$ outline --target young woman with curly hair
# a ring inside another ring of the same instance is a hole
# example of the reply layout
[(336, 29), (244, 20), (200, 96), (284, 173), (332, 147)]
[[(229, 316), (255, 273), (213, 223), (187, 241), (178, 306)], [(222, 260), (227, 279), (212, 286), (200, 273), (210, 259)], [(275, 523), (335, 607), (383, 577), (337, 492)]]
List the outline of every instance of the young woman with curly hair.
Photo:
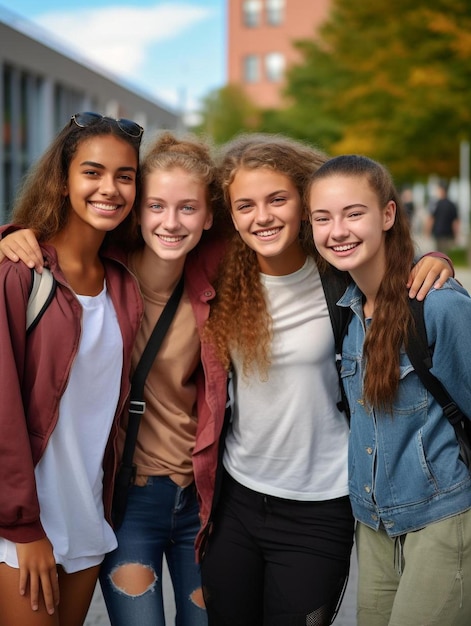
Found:
[(334, 338), (322, 282), (323, 262), (315, 248), (303, 200), (307, 180), (327, 159), (320, 151), (281, 136), (253, 135), (239, 137), (225, 147), (220, 168), (221, 184), (227, 210), (235, 227), (219, 276), (215, 300), (206, 329), (205, 340), (212, 342), (231, 376), (230, 395), (233, 406), (225, 440), (219, 451), (224, 472), (202, 561), (203, 588), (211, 626), (312, 625), (321, 626), (330, 624), (337, 610), (348, 576), (354, 522), (348, 495), (347, 466), (348, 422), (338, 406), (340, 394), (335, 361)]

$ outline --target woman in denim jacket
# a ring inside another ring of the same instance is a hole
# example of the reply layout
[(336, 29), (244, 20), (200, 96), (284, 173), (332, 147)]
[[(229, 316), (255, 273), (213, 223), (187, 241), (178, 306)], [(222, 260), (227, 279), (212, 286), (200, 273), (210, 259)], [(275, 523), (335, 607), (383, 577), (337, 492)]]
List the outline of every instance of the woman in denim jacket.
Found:
[[(337, 304), (352, 308), (353, 314), (342, 348), (342, 376), (351, 411), (351, 432), (349, 446), (349, 493), (357, 525), (356, 535), (359, 566), (358, 626), (416, 626), (420, 624), (451, 624), (458, 626), (471, 623), (471, 475), (460, 457), (455, 433), (438, 403), (421, 383), (404, 349), (411, 314), (403, 285), (413, 263), (414, 247), (405, 215), (390, 176), (381, 165), (365, 157), (348, 155), (331, 159), (312, 176), (309, 197), (315, 243), (322, 256), (336, 268), (349, 272), (354, 281)], [(424, 315), (429, 344), (433, 352), (432, 372), (443, 384), (460, 408), (465, 412), (471, 405), (471, 380), (469, 374), (471, 300), (465, 290), (453, 279), (449, 279), (443, 289), (431, 291), (425, 300)]]

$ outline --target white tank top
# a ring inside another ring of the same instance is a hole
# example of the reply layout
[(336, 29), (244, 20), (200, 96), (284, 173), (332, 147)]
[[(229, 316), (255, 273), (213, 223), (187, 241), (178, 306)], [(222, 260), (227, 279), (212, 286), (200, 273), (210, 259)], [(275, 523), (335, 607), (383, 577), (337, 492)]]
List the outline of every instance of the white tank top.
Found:
[[(77, 296), (83, 308), (82, 331), (79, 348), (71, 369), (68, 385), (60, 402), (58, 422), (49, 440), (44, 454), (35, 469), (35, 473), (42, 525), (53, 546), (56, 563), (62, 565), (66, 572), (73, 573), (101, 563), (105, 554), (118, 545), (110, 525), (104, 520), (103, 499), (103, 457), (118, 402), (123, 361), (122, 338), (114, 307), (105, 289), (97, 296)], [(15, 543), (0, 538), (0, 560), (14, 567), (18, 567)]]
[(334, 338), (326, 301), (318, 270), (312, 258), (308, 258), (304, 266), (298, 271), (286, 276), (261, 275), (261, 280), (267, 291), (267, 305), (273, 321), (273, 341), (268, 379), (261, 381), (258, 373), (251, 374), (248, 380), (239, 375), (240, 365), (237, 355), (231, 355), (234, 366), (233, 390), (234, 404), (233, 419), (228, 432), (223, 463), (230, 475), (241, 484), (257, 492), (293, 500), (316, 501), (337, 498), (348, 494), (347, 466), (348, 424), (344, 414), (338, 411), (336, 404), (339, 399), (339, 385), (335, 362)]

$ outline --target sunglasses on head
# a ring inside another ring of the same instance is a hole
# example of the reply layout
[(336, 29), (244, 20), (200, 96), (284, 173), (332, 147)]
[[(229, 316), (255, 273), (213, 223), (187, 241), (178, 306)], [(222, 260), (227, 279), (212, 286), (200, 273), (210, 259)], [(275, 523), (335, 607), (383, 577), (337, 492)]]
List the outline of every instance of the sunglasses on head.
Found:
[(116, 119), (92, 112), (81, 112), (83, 113), (78, 113), (71, 116), (71, 123), (74, 122), (78, 127), (83, 128), (88, 127), (103, 120), (110, 121), (116, 124), (123, 133), (136, 139), (140, 139), (144, 131), (144, 130), (140, 125), (133, 121), (126, 118)]

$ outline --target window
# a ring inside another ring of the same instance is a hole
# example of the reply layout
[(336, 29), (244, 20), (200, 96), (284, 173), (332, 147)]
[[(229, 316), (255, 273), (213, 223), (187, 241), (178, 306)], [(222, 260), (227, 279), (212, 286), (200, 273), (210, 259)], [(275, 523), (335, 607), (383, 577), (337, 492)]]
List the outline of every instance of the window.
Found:
[(265, 60), (265, 72), (267, 80), (271, 82), (279, 82), (283, 79), (285, 67), (285, 60), (283, 54), (277, 52), (273, 52), (266, 55)]
[(243, 3), (243, 22), (245, 26), (250, 27), (257, 27), (260, 23), (262, 8), (262, 0), (245, 0)]
[(244, 57), (244, 71), (243, 73), (244, 77), (244, 81), (248, 83), (254, 83), (259, 81), (260, 77), (260, 68), (259, 57), (256, 55), (248, 55)]
[(285, 0), (266, 0), (266, 21), (268, 25), (274, 26), (278, 26), (283, 23), (284, 19), (285, 4)]

